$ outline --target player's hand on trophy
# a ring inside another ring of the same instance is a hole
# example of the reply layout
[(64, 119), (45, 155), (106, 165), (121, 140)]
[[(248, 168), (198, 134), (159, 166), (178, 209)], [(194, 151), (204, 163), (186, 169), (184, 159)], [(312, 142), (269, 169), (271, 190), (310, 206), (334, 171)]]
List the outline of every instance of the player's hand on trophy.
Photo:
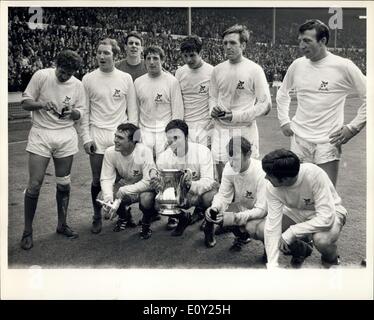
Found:
[(84, 146), (85, 152), (90, 155), (93, 155), (95, 152), (97, 148), (95, 143), (94, 141), (90, 141), (84, 144)]
[(291, 254), (291, 250), (289, 246), (285, 240), (281, 237), (279, 241), (279, 250), (286, 255), (287, 255)]
[(156, 192), (160, 192), (158, 191), (162, 190), (162, 186), (161, 179), (158, 177), (152, 177), (150, 180), (150, 184), (151, 188), (155, 190)]
[(283, 124), (285, 125), (281, 126), (281, 129), (282, 133), (286, 136), (292, 136), (294, 133), (291, 128), (290, 125), (290, 123), (286, 123), (288, 124)]
[(336, 147), (340, 147), (341, 145), (346, 143), (352, 138), (360, 131), (356, 130), (351, 130), (347, 127), (349, 126), (344, 125), (343, 127), (333, 133), (329, 136), (330, 140), (330, 144), (332, 144), (336, 146)]
[(183, 181), (184, 185), (188, 192), (190, 190), (192, 182), (192, 171), (189, 169), (187, 169), (187, 171), (186, 169), (183, 177)]

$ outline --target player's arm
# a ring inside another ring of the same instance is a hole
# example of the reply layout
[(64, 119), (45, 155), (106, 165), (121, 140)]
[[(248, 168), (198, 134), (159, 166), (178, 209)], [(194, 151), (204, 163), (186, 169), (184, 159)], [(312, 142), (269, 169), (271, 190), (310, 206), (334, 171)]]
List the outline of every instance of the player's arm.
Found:
[(232, 116), (231, 121), (235, 123), (249, 123), (254, 121), (259, 116), (268, 114), (271, 109), (271, 98), (268, 84), (263, 69), (259, 67), (258, 69), (255, 69), (254, 76), (254, 87), (256, 98), (256, 102), (253, 107), (249, 105), (244, 111), (232, 111)]
[(218, 193), (214, 196), (211, 207), (216, 209), (217, 211), (222, 212), (226, 210), (227, 210), (233, 199), (235, 190), (233, 180), (233, 176), (229, 174), (228, 169), (229, 171), (228, 165), (226, 165), (223, 171), (222, 176), (221, 182)]
[(22, 99), (21, 104), (22, 108), (27, 111), (34, 111), (42, 109), (46, 111), (49, 111), (56, 107), (52, 102), (47, 102), (39, 101), (40, 92), (42, 85), (45, 80), (45, 75), (41, 71), (37, 71), (32, 77), (25, 90), (22, 95)]
[(283, 240), (288, 244), (290, 244), (298, 238), (300, 238), (306, 235), (329, 230), (333, 225), (335, 217), (335, 209), (334, 200), (329, 186), (331, 183), (327, 175), (322, 171), (311, 179), (314, 199), (315, 203), (315, 217), (307, 221), (290, 226), (282, 235)]
[(83, 108), (83, 114), (82, 114), (79, 122), (78, 123), (77, 130), (82, 140), (83, 145), (85, 150), (87, 154), (92, 154), (96, 151), (96, 146), (91, 137), (90, 134), (89, 130), (90, 112), (91, 105), (90, 100), (90, 94), (89, 85), (86, 76), (84, 76), (82, 80), (85, 96), (85, 104)]
[(289, 68), (283, 80), (282, 84), (277, 92), (276, 98), (277, 108), (278, 117), (282, 132), (285, 136), (289, 136), (293, 135), (293, 131), (291, 130), (290, 125), (291, 121), (289, 117), (289, 109), (291, 100), (290, 93), (294, 86), (293, 80), (294, 76), (293, 75), (295, 66), (293, 62)]
[(270, 190), (271, 186), (268, 184), (266, 193), (268, 208), (268, 213), (266, 217), (264, 231), (264, 235), (265, 247), (267, 255), (268, 260), (267, 267), (269, 269), (278, 267), (278, 262), (280, 250), (279, 249), (279, 242), (281, 237), (282, 229), (282, 216), (283, 204)]
[(216, 76), (216, 69), (214, 68), (212, 72), (210, 81), (209, 90), (209, 112), (210, 116), (214, 119), (218, 118), (218, 117), (223, 110), (219, 105), (218, 107), (218, 98), (219, 94), (217, 81)]
[(116, 170), (113, 159), (111, 157), (110, 150), (107, 149), (104, 154), (103, 162), (102, 167), (100, 179), (100, 181), (103, 197), (104, 202), (112, 202), (113, 200), (113, 186), (115, 182), (116, 178)]
[(128, 75), (128, 79), (127, 80), (128, 84), (127, 105), (127, 110), (128, 120), (129, 122), (134, 124), (134, 125), (138, 126), (139, 118), (137, 100), (135, 89), (132, 79), (130, 75)]
[(183, 120), (184, 116), (184, 107), (182, 95), (181, 90), (179, 83), (177, 79), (173, 77), (173, 81), (171, 81), (171, 89), (170, 87), (171, 100), (172, 120), (176, 119), (180, 119)]
[(357, 92), (362, 103), (357, 112), (356, 116), (347, 126), (350, 130), (358, 133), (366, 124), (366, 78), (358, 67), (353, 63), (348, 64), (348, 71), (350, 80), (352, 84), (353, 91)]
[(357, 112), (356, 116), (350, 123), (345, 125), (341, 128), (335, 132), (330, 135), (330, 143), (335, 145), (338, 147), (341, 145), (346, 143), (361, 131), (365, 127), (366, 123), (366, 78), (361, 71), (353, 62), (349, 61), (349, 63), (347, 63), (346, 72), (349, 85), (348, 90), (353, 93), (358, 93), (360, 99), (362, 103)]

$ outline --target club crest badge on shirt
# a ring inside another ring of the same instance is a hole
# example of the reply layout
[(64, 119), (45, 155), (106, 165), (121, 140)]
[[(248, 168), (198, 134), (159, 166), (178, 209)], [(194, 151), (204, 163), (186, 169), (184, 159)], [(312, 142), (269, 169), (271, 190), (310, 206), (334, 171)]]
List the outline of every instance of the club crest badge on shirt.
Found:
[(208, 92), (208, 86), (206, 85), (200, 85), (199, 88), (199, 92), (197, 93), (202, 94), (207, 94)]
[(303, 198), (304, 203), (305, 207), (309, 207), (314, 206), (314, 203), (311, 199), (307, 199)]
[(135, 177), (140, 175), (141, 174), (139, 170), (133, 170), (133, 176)]
[(328, 86), (328, 81), (321, 81), (321, 82), (320, 86), (318, 90), (321, 91), (329, 91)]
[(245, 198), (249, 199), (254, 200), (254, 198), (253, 193), (247, 190), (245, 194)]
[(120, 98), (121, 98), (121, 90), (119, 89), (114, 89), (113, 98), (117, 99)]
[(159, 94), (157, 93), (154, 101), (157, 103), (161, 103), (162, 101), (162, 94)]
[(239, 80), (238, 84), (237, 85), (236, 89), (243, 90), (244, 88), (244, 83), (246, 82), (242, 81)]

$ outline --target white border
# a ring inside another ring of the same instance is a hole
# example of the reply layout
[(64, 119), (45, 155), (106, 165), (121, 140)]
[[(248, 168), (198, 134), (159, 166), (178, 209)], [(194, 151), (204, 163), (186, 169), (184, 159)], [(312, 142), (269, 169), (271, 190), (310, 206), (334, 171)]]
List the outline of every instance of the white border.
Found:
[[(107, 270), (93, 269), (43, 270), (39, 269), (19, 270), (7, 269), (7, 212), (8, 208), (7, 199), (8, 190), (7, 127), (7, 6), (61, 6), (61, 1), (2, 1), (0, 17), (0, 78), (0, 91), (2, 111), (0, 116), (1, 126), (1, 157), (0, 186), (1, 196), (0, 200), (1, 250), (1, 299), (8, 299), (180, 299), (241, 299), (373, 299), (373, 176), (373, 154), (369, 139), (373, 136), (373, 121), (372, 110), (368, 106), (367, 142), (367, 269), (295, 270), (282, 270), (269, 272), (265, 270), (249, 269), (208, 270), (204, 269), (174, 269), (170, 270), (150, 269), (128, 269), (124, 270), (112, 269)], [(370, 107), (373, 103), (373, 68), (373, 47), (370, 39), (374, 39), (373, 26), (374, 3), (359, 1), (321, 1), (315, 2), (306, 1), (302, 3), (294, 1), (234, 1), (229, 3), (230, 7), (242, 6), (257, 7), (367, 7), (368, 31), (367, 71), (368, 87), (367, 102)], [(64, 6), (99, 6), (189, 7), (226, 7), (228, 2), (216, 1), (143, 1), (120, 1), (97, 2), (91, 1), (64, 1)]]

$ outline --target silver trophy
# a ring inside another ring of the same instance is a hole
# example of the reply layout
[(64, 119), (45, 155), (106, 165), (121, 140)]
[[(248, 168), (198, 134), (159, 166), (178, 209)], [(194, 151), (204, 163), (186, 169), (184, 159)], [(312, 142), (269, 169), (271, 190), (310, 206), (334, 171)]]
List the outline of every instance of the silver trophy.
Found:
[(160, 210), (160, 214), (168, 216), (176, 215), (180, 213), (180, 207), (183, 206), (186, 200), (186, 196), (188, 191), (184, 179), (187, 173), (187, 172), (183, 170), (173, 169), (164, 169), (160, 170), (152, 169), (150, 170), (154, 170), (161, 183), (161, 188), (158, 193), (155, 199), (159, 206)]

